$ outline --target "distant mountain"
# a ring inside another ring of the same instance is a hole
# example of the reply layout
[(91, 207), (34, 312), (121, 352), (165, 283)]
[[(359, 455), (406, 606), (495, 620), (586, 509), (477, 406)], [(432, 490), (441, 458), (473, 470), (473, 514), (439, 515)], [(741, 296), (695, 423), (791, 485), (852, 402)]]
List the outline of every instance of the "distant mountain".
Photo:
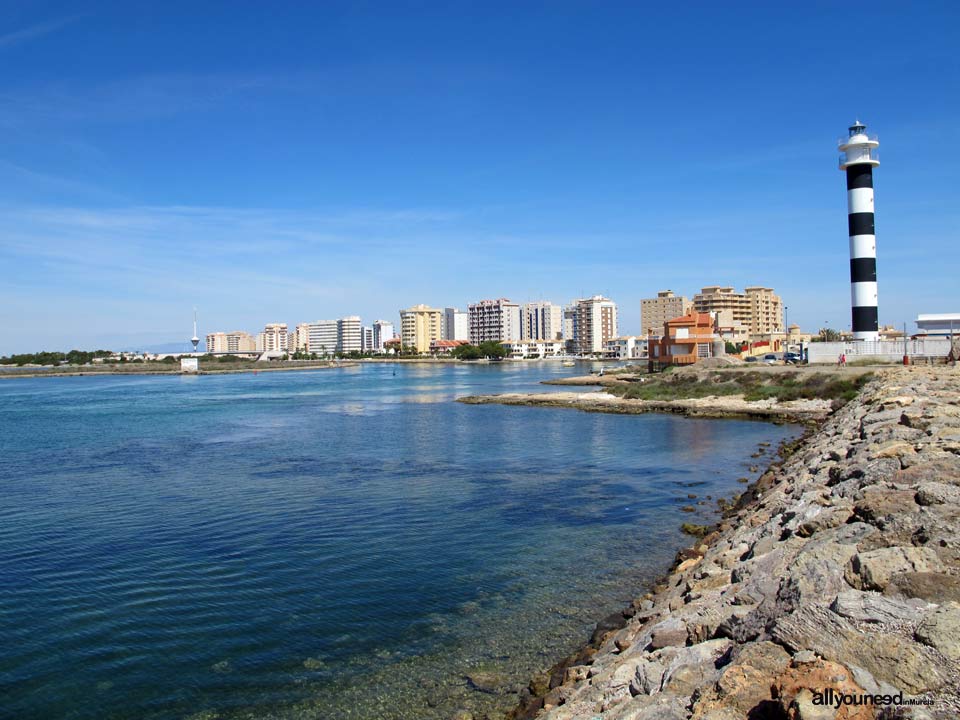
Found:
[[(122, 351), (133, 352), (160, 353), (185, 353), (192, 352), (192, 344), (188, 342), (179, 341), (181, 342), (171, 342), (141, 346), (133, 347), (125, 347)], [(198, 346), (198, 351), (205, 352), (205, 344), (202, 340)]]

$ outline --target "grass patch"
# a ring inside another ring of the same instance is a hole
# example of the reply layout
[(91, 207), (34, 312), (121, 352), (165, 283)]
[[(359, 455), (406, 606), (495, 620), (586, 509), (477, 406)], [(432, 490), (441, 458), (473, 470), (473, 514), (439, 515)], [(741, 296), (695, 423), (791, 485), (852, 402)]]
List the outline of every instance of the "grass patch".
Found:
[(853, 399), (872, 377), (871, 373), (848, 378), (824, 373), (803, 374), (798, 372), (777, 373), (715, 371), (704, 373), (675, 373), (646, 376), (643, 380), (609, 387), (608, 391), (629, 399), (668, 401), (709, 397), (741, 395), (749, 402), (772, 399), (779, 402), (804, 399), (820, 399), (846, 402)]

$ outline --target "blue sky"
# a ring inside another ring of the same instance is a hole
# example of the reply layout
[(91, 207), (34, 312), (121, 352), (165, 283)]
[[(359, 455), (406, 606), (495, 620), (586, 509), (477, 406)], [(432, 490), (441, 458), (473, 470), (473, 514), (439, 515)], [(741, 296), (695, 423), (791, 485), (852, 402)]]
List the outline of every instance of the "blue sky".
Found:
[(845, 183), (837, 164), (836, 140), (856, 116), (881, 138), (881, 165), (875, 175), (881, 324), (910, 322), (919, 312), (960, 312), (960, 185), (953, 143), (960, 131), (960, 3), (634, 3), (590, 2), (63, 3), (3, 0), (0, 23), (0, 353), (81, 347), (144, 347), (188, 337), (196, 304), (204, 333), (359, 314), (366, 320), (396, 319), (399, 308), (418, 303), (461, 306), (485, 297), (563, 301), (603, 292), (620, 303), (622, 332), (639, 332), (639, 300), (667, 288), (690, 296), (708, 284), (773, 286), (804, 329), (850, 326)]

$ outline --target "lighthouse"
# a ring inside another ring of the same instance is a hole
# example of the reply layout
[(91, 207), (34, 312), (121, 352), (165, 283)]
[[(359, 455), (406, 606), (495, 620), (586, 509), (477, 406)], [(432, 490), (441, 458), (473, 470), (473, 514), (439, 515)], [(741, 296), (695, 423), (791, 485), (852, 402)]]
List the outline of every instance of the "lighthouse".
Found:
[(867, 135), (865, 126), (857, 120), (849, 129), (849, 135), (839, 141), (838, 148), (840, 152), (839, 169), (846, 172), (847, 184), (852, 316), (853, 339), (873, 341), (878, 340), (878, 303), (876, 265), (876, 247), (874, 211), (873, 168), (879, 165), (877, 149), (879, 145), (878, 139)]

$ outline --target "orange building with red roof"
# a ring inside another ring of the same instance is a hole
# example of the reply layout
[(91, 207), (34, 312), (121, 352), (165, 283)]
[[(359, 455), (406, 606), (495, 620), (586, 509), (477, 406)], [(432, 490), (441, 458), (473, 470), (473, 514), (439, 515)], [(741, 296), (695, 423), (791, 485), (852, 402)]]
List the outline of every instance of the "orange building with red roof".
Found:
[(709, 314), (692, 311), (686, 315), (664, 322), (664, 334), (659, 340), (649, 339), (649, 358), (650, 370), (658, 369), (671, 365), (684, 365), (695, 364), (699, 359), (713, 356), (712, 345), (715, 337), (713, 317)]

